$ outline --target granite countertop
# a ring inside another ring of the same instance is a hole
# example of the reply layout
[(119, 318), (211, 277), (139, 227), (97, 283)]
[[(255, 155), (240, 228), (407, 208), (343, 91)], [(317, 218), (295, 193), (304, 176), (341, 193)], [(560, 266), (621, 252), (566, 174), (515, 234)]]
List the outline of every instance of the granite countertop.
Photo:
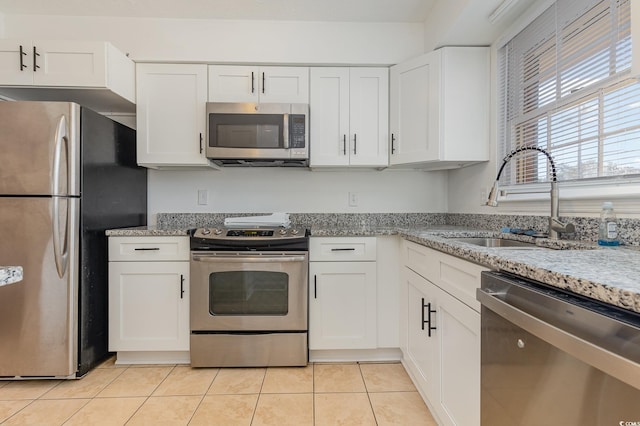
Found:
[(106, 230), (106, 235), (109, 236), (188, 236), (189, 229), (181, 228), (165, 228), (153, 226), (138, 226), (140, 227), (135, 227), (115, 229)]
[(0, 286), (8, 285), (22, 281), (23, 277), (23, 268), (20, 266), (0, 266)]
[[(444, 225), (424, 227), (378, 227), (358, 226), (347, 228), (311, 227), (311, 236), (370, 236), (399, 235), (409, 240), (487, 267), (512, 273), (570, 291), (623, 308), (640, 313), (640, 264), (640, 249), (624, 247), (600, 247), (590, 243), (567, 240), (556, 241), (545, 239), (501, 234), (498, 232)], [(477, 237), (503, 237), (537, 242), (541, 249), (518, 250), (483, 247), (451, 240), (456, 237)], [(144, 227), (107, 230), (107, 236), (188, 236), (188, 229)]]

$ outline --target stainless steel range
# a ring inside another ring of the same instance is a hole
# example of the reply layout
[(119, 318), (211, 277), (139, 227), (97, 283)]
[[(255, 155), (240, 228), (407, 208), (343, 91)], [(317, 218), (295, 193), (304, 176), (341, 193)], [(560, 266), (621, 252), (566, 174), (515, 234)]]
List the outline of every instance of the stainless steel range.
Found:
[(191, 235), (191, 269), (190, 326), (191, 366), (199, 367), (305, 366), (308, 360), (307, 334), (308, 330), (308, 231), (303, 228), (232, 228), (218, 227), (194, 229)]

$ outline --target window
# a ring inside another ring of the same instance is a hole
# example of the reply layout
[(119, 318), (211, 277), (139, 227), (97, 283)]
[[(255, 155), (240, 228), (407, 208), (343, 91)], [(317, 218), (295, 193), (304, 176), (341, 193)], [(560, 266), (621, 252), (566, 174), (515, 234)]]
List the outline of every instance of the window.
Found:
[[(499, 82), (501, 91), (499, 141), (498, 154), (504, 157), (514, 149), (525, 146), (535, 146), (548, 151), (555, 161), (558, 181), (580, 180), (640, 174), (640, 83), (630, 75), (631, 59), (630, 0), (558, 0), (499, 50)], [(549, 181), (549, 169), (546, 156), (535, 151), (528, 151), (513, 157), (501, 176), (501, 185), (514, 185)]]

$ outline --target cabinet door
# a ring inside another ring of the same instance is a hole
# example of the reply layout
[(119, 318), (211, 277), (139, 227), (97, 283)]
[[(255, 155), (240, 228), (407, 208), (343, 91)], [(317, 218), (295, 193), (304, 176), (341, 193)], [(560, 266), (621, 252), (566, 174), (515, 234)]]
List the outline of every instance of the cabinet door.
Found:
[(209, 65), (208, 70), (209, 85), (208, 98), (209, 102), (258, 102), (260, 89), (260, 72), (258, 67), (244, 66), (225, 66)]
[(408, 367), (413, 370), (414, 375), (419, 381), (418, 385), (421, 387), (431, 401), (437, 388), (438, 374), (437, 366), (435, 357), (438, 344), (434, 329), (429, 336), (430, 315), (429, 308), (434, 310), (436, 302), (434, 286), (426, 280), (407, 268), (404, 268), (404, 284), (406, 288), (406, 304), (407, 316), (404, 320), (406, 332), (406, 353), (409, 363)]
[(309, 348), (313, 350), (320, 349), (371, 349), (376, 348), (376, 262), (310, 262), (309, 321)]
[(109, 262), (109, 351), (182, 351), (189, 350), (189, 262)]
[(434, 74), (438, 72), (434, 57), (433, 52), (392, 67), (391, 66), (390, 100), (391, 109), (390, 118), (391, 135), (390, 164), (408, 164), (433, 160), (438, 154), (431, 145), (430, 139), (432, 128), (435, 124), (431, 122), (434, 116), (432, 109), (437, 106), (439, 96)]
[(137, 160), (139, 164), (152, 167), (159, 165), (207, 165), (208, 162), (204, 154), (204, 140), (206, 132), (205, 124), (207, 87), (207, 66), (191, 64), (137, 64)]
[(447, 424), (454, 425), (480, 425), (480, 333), (481, 327), (480, 314), (441, 289), (438, 289), (436, 311), (432, 316), (436, 328), (435, 333), (438, 340), (437, 367), (440, 375), (437, 404), (440, 418)]
[(305, 67), (260, 67), (259, 84), (260, 89), (259, 96), (260, 102), (281, 103), (309, 103), (309, 68)]
[(30, 40), (5, 39), (0, 41), (0, 85), (33, 85), (32, 52), (33, 48)]
[(35, 58), (32, 58), (33, 63), (37, 65), (33, 75), (33, 84), (40, 86), (66, 86), (89, 87), (103, 87), (107, 86), (106, 75), (106, 44), (102, 42), (60, 41), (50, 41), (38, 40), (33, 42)]
[(344, 67), (338, 68), (323, 67), (321, 68), (311, 68), (310, 73), (310, 109), (312, 113), (313, 124), (310, 129), (310, 145), (311, 149), (310, 166), (344, 166), (349, 164), (349, 69)]
[(388, 74), (388, 68), (350, 68), (350, 102), (349, 106), (350, 128), (350, 164), (356, 166), (388, 166), (388, 95), (389, 91)]

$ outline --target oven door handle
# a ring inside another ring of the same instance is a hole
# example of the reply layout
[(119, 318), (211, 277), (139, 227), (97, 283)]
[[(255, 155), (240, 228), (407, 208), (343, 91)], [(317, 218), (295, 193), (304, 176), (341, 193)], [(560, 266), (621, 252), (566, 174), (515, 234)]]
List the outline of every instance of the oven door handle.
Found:
[(296, 255), (292, 256), (282, 255), (255, 255), (255, 257), (245, 255), (241, 256), (233, 255), (220, 255), (192, 254), (191, 259), (194, 261), (216, 263), (221, 262), (227, 263), (231, 262), (238, 263), (265, 263), (288, 262), (302, 262), (307, 260), (306, 256)]
[(569, 333), (553, 325), (510, 304), (499, 297), (502, 293), (494, 293), (481, 289), (477, 289), (476, 296), (482, 305), (524, 330), (582, 361), (636, 388), (640, 388), (640, 377), (634, 373), (639, 365), (632, 361)]

